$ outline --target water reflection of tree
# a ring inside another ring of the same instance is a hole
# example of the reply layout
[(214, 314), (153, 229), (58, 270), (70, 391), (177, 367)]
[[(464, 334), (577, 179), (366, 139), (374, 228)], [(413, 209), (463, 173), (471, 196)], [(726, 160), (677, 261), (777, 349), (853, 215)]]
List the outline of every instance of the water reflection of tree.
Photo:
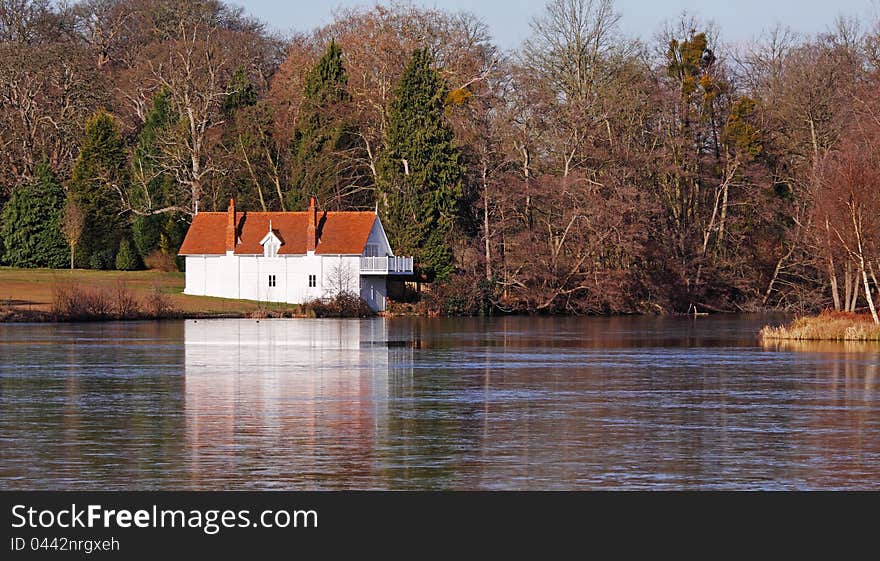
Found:
[(878, 370), (880, 366), (880, 344), (873, 342), (793, 341), (765, 341), (762, 346), (767, 350), (821, 356), (820, 362), (812, 367), (812, 377), (805, 380), (803, 390), (809, 392), (815, 406), (808, 409), (810, 417), (803, 421), (809, 429), (797, 433), (804, 440), (799, 446), (806, 450), (817, 450), (817, 454), (809, 458), (801, 458), (799, 475), (810, 487), (823, 488), (845, 484), (849, 486), (875, 485), (876, 459), (880, 451), (880, 445), (876, 438), (876, 405), (878, 388)]

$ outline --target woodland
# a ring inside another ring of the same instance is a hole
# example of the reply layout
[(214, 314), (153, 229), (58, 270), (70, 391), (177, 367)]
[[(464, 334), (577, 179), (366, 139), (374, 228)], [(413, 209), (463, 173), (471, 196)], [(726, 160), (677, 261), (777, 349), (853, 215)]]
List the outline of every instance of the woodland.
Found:
[(239, 8), (214, 0), (87, 0), (62, 4), (45, 0), (0, 0), (0, 266), (174, 271), (182, 265), (176, 253), (193, 215), (201, 211), (224, 211), (232, 197), (240, 210), (303, 211), (313, 195), (324, 210), (376, 210), (398, 255), (414, 255), (424, 296), (446, 314), (509, 313), (607, 314), (777, 310), (802, 312), (823, 309), (876, 312), (880, 246), (880, 27), (863, 19), (840, 17), (821, 34), (802, 36), (782, 26), (757, 31), (752, 42), (725, 43), (721, 25), (687, 14), (671, 14), (652, 37), (627, 37), (612, 0), (550, 0), (531, 24), (531, 35), (513, 51), (498, 48), (486, 23), (470, 14), (398, 4), (337, 11), (332, 24), (281, 36)]

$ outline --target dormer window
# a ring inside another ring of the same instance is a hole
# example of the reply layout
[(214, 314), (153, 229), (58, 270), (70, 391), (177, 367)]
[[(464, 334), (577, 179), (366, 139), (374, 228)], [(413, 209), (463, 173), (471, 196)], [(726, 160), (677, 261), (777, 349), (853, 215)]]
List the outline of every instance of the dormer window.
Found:
[(277, 256), (282, 244), (281, 240), (279, 238), (271, 228), (271, 223), (270, 221), (269, 230), (260, 243), (263, 247), (264, 253), (264, 257), (272, 258)]

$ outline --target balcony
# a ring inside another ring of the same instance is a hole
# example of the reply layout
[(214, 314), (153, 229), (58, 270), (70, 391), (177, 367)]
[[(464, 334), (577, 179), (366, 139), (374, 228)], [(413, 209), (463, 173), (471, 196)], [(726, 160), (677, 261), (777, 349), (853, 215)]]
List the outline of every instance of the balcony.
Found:
[(384, 257), (361, 257), (360, 262), (360, 271), (362, 275), (411, 275), (413, 272), (413, 257), (406, 257), (386, 256)]

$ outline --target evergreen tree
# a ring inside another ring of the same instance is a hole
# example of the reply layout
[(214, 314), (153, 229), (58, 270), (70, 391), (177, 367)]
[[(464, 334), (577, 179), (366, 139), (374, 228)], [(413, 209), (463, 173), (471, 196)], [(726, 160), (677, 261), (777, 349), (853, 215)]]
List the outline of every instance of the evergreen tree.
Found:
[(269, 194), (281, 190), (269, 188), (271, 171), (266, 169), (267, 154), (273, 164), (277, 149), (271, 139), (271, 130), (275, 125), (270, 105), (264, 101), (260, 102), (256, 88), (243, 69), (238, 69), (228, 85), (224, 106), (226, 121), (221, 143), (226, 170), (221, 181), (223, 192), (220, 198), (225, 201), (233, 197), (241, 207), (260, 210), (280, 209), (283, 196), (279, 192), (277, 200), (272, 201)]
[(131, 245), (127, 237), (123, 237), (120, 242), (119, 248), (116, 255), (115, 262), (115, 269), (123, 271), (128, 271), (135, 270), (140, 268), (140, 261), (136, 252), (131, 247)]
[(227, 88), (226, 95), (223, 106), (224, 113), (227, 117), (233, 115), (235, 111), (244, 107), (249, 107), (255, 105), (258, 100), (258, 94), (255, 87), (247, 75), (242, 68), (238, 68), (231, 78)]
[[(132, 179), (131, 196), (132, 204), (141, 208), (160, 208), (170, 205), (172, 200), (173, 178), (157, 169), (156, 162), (159, 155), (159, 144), (162, 134), (177, 122), (177, 116), (171, 104), (168, 91), (164, 89), (153, 98), (152, 106), (146, 115), (144, 125), (139, 135), (132, 162)], [(170, 221), (173, 228), (182, 228), (184, 221), (178, 213), (167, 214), (139, 215), (133, 221), (132, 226), (133, 242), (138, 254), (142, 259), (159, 248), (160, 240)], [(177, 246), (171, 249), (176, 252)]]
[(310, 195), (317, 195), (321, 202), (338, 208), (344, 206), (345, 191), (355, 178), (344, 153), (354, 148), (355, 142), (352, 128), (345, 118), (345, 104), (351, 99), (347, 89), (348, 78), (342, 60), (342, 52), (336, 41), (331, 41), (325, 53), (310, 71), (305, 82), (303, 107), (298, 126), (295, 130), (291, 150), (292, 189), (287, 194), (287, 208), (297, 209), (305, 206)]
[(22, 185), (13, 192), (0, 217), (0, 255), (4, 264), (16, 267), (38, 267), (61, 268), (67, 264), (68, 249), (61, 227), (65, 204), (65, 195), (63, 189), (57, 182), (48, 162), (44, 161), (36, 166), (33, 179), (28, 183)]
[(78, 260), (92, 268), (113, 268), (116, 250), (126, 230), (125, 219), (120, 215), (119, 190), (128, 188), (128, 175), (124, 145), (115, 119), (104, 110), (99, 110), (86, 121), (85, 132), (81, 150), (73, 168), (68, 190), (69, 195), (83, 213), (85, 226), (77, 251)]
[(446, 87), (439, 73), (432, 67), (433, 57), (427, 49), (415, 50), (402, 76), (389, 109), (389, 119), (383, 152), (378, 165), (379, 178), (377, 187), (383, 223), (391, 238), (393, 246), (402, 253), (413, 253), (423, 274), (441, 281), (448, 279), (455, 267), (450, 238), (462, 189), (464, 169), (452, 130), (445, 119), (444, 110)]

